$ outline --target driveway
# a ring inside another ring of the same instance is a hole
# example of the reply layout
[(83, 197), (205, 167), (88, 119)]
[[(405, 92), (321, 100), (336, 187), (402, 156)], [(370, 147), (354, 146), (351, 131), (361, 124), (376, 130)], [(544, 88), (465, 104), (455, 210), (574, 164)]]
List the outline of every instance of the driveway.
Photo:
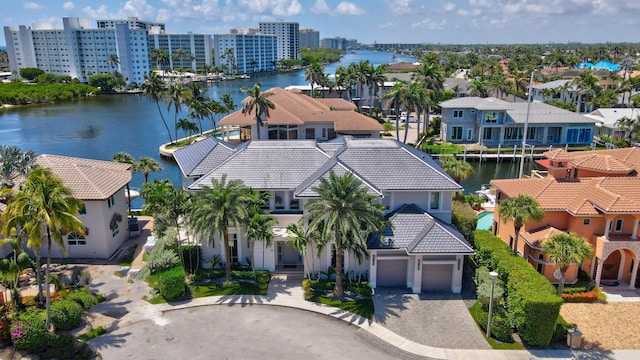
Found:
[(408, 289), (386, 288), (378, 288), (373, 298), (375, 306), (375, 321), (390, 330), (414, 342), (434, 347), (456, 349), (490, 349), (480, 330), (469, 313), (461, 295), (444, 293), (440, 294), (411, 294)]

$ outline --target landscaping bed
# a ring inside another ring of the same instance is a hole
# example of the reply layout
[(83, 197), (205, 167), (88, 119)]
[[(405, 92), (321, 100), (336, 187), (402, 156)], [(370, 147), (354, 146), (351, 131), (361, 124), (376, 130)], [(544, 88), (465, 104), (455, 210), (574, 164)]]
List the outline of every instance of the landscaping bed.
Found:
[(331, 296), (333, 287), (335, 286), (335, 282), (326, 280), (313, 280), (305, 279), (303, 283), (304, 294), (305, 300), (327, 305), (341, 309), (350, 312), (368, 319), (372, 319), (374, 314), (374, 306), (372, 298), (371, 300), (372, 291), (368, 283), (348, 282), (344, 282), (345, 296), (341, 298), (335, 298)]
[(561, 308), (560, 313), (567, 322), (577, 324), (578, 328), (583, 334), (584, 339), (583, 348), (593, 350), (613, 350), (640, 349), (640, 332), (637, 331), (636, 324), (640, 323), (640, 303), (610, 303), (606, 304), (596, 303), (587, 304), (583, 303), (564, 303)]

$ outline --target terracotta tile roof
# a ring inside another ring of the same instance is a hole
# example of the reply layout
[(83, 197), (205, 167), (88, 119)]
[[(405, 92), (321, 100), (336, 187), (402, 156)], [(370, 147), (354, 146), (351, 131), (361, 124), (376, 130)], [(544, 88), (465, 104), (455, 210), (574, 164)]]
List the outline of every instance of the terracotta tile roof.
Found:
[(595, 215), (601, 213), (640, 213), (640, 177), (598, 177), (594, 178), (570, 179), (556, 179), (552, 178), (536, 179), (524, 179), (494, 180), (490, 183), (509, 197), (514, 197), (520, 194), (526, 194), (535, 198), (543, 209), (548, 211), (555, 210), (563, 210), (575, 215)]
[(567, 162), (579, 169), (586, 169), (605, 173), (618, 174), (627, 174), (630, 176), (637, 176), (640, 171), (640, 148), (634, 147), (629, 148), (624, 148), (605, 150), (597, 150), (573, 152), (566, 152), (562, 149), (555, 149), (544, 153), (544, 156), (550, 160)]
[(520, 238), (521, 238), (525, 241), (531, 246), (535, 248), (541, 248), (543, 242), (553, 235), (555, 233), (561, 232), (563, 231), (551, 226), (547, 225), (540, 228), (530, 231), (532, 232), (526, 231), (520, 234)]
[[(266, 123), (270, 125), (302, 125), (306, 123), (321, 122), (334, 122), (334, 130), (339, 131), (383, 131), (382, 126), (375, 120), (352, 110), (356, 107), (343, 99), (315, 99), (303, 94), (287, 91), (281, 88), (273, 88), (266, 91), (272, 93), (269, 99), (275, 105), (275, 109), (270, 110), (270, 116)], [(223, 125), (255, 125), (255, 120), (252, 115), (245, 115), (239, 110), (223, 118), (218, 124)]]
[(419, 66), (415, 64), (407, 62), (399, 62), (401, 63), (397, 63), (389, 64), (386, 68), (386, 70), (390, 71), (394, 71), (413, 70)]
[(51, 169), (54, 174), (62, 179), (64, 185), (69, 188), (73, 196), (82, 200), (103, 200), (108, 198), (130, 182), (131, 178), (130, 165), (126, 164), (97, 160), (44, 154), (36, 157), (36, 162), (39, 166)]

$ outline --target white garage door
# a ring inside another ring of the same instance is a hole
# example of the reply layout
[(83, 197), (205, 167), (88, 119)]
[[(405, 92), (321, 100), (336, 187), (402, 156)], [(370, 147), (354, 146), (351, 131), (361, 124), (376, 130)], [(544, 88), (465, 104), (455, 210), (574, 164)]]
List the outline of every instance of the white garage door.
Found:
[(423, 264), (422, 281), (422, 292), (431, 291), (451, 291), (451, 285), (453, 268), (453, 264)]
[(376, 286), (402, 287), (406, 287), (407, 269), (407, 260), (382, 260), (378, 259), (377, 264), (377, 273)]

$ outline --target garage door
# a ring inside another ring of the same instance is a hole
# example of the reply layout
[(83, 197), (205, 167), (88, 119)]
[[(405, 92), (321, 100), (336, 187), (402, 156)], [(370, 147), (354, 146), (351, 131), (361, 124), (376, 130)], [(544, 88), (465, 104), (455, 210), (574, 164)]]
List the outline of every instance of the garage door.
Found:
[(453, 268), (453, 264), (423, 264), (422, 283), (421, 287), (423, 292), (430, 291), (442, 291), (451, 292), (451, 285)]
[(406, 287), (407, 260), (382, 260), (378, 259), (377, 264), (377, 273), (376, 286), (402, 287)]

